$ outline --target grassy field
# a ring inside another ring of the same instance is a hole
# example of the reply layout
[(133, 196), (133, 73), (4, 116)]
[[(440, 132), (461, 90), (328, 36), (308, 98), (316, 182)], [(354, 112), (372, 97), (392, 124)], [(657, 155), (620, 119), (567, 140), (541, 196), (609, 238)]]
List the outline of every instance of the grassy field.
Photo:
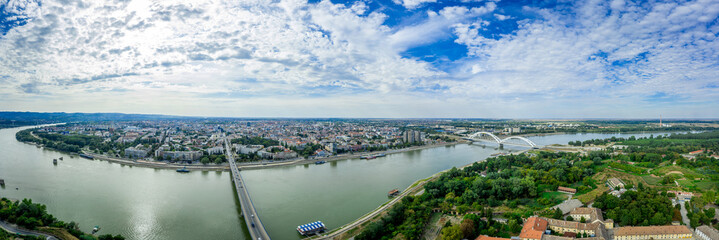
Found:
[(658, 186), (661, 185), (660, 180), (661, 182), (661, 178), (652, 176), (650, 175), (643, 175), (642, 178), (647, 184), (652, 185)]
[(671, 172), (675, 171), (680, 172), (684, 175), (685, 178), (693, 180), (697, 178), (705, 178), (705, 176), (690, 169), (685, 168), (678, 166), (673, 166), (675, 165), (671, 166), (657, 168), (651, 171), (651, 172), (657, 176), (663, 176), (668, 173)]
[(632, 165), (616, 162), (610, 162), (609, 165), (612, 168), (626, 172), (636, 174), (638, 175), (646, 173), (647, 168), (644, 168)]
[(48, 233), (58, 237), (63, 240), (77, 240), (79, 239), (72, 235), (66, 230), (61, 228), (47, 227), (41, 227), (38, 229), (42, 232)]
[(677, 180), (680, 186), (690, 189), (696, 187), (696, 184), (692, 183), (694, 182), (690, 180)]
[(555, 192), (544, 192), (540, 195), (544, 198), (550, 199), (552, 203), (558, 203), (563, 201), (567, 199), (567, 194), (559, 192), (553, 191)]
[(719, 183), (709, 180), (704, 180), (696, 182), (695, 183), (695, 184), (697, 188), (705, 191), (710, 190), (715, 190), (719, 189)]
[(609, 189), (606, 185), (602, 184), (603, 185), (597, 185), (599, 186), (595, 189), (587, 193), (577, 196), (576, 195), (576, 199), (580, 200), (582, 203), (586, 204), (593, 201), (600, 195), (605, 192), (609, 190)]

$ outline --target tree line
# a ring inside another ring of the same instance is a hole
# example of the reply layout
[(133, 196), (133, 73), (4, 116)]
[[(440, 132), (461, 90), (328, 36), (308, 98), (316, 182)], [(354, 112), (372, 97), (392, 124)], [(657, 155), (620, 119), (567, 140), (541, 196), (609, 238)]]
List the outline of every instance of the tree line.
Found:
[[(95, 240), (96, 238), (90, 234), (85, 233), (79, 230), (79, 225), (74, 222), (67, 223), (59, 220), (47, 212), (46, 206), (42, 204), (34, 203), (29, 199), (24, 199), (21, 201), (12, 201), (6, 198), (2, 198), (0, 201), (0, 220), (16, 224), (26, 229), (35, 230), (39, 227), (52, 227), (65, 229), (70, 234), (82, 240)], [(123, 236), (119, 235), (111, 236), (113, 235), (105, 234), (107, 235), (102, 235), (97, 239), (106, 240), (124, 240)]]

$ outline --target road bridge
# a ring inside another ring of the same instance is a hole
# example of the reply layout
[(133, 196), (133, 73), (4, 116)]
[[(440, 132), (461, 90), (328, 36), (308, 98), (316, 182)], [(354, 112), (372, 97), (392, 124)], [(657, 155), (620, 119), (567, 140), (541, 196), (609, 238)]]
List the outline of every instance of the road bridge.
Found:
[(270, 238), (258, 215), (245, 186), (240, 171), (237, 167), (232, 149), (228, 139), (226, 137), (224, 140), (226, 156), (230, 166), (232, 180), (234, 184), (241, 206), (241, 213), (244, 218), (252, 239), (257, 240), (269, 240)]
[(468, 136), (466, 139), (472, 141), (482, 141), (493, 142), (497, 143), (501, 145), (505, 144), (510, 145), (522, 146), (534, 148), (538, 148), (538, 145), (526, 138), (519, 136), (512, 136), (502, 139), (493, 134), (489, 132), (478, 132)]

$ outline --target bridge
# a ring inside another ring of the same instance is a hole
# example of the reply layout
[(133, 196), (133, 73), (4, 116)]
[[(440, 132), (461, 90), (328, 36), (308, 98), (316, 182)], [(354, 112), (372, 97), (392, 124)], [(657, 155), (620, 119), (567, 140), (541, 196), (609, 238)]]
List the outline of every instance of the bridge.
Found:
[(251, 237), (255, 240), (269, 240), (270, 238), (259, 217), (252, 202), (244, 184), (240, 171), (237, 167), (232, 149), (226, 137), (224, 140), (226, 155), (228, 161), (230, 165), (231, 175), (241, 206), (241, 213), (244, 218)]
[(539, 146), (527, 138), (519, 136), (512, 136), (502, 139), (493, 134), (489, 132), (478, 132), (468, 136), (466, 139), (472, 141), (481, 141), (494, 142), (502, 146), (503, 144), (536, 148)]

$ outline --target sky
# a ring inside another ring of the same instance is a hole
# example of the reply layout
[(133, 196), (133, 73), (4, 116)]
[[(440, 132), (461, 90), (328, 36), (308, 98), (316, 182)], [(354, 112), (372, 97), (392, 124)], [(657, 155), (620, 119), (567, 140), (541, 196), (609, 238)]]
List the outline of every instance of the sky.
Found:
[(659, 118), (719, 118), (719, 0), (664, 1), (586, 0), (581, 1), (405, 0), (362, 1), (242, 0), (183, 0), (157, 1), (0, 0), (0, 111), (83, 112), (110, 112), (235, 117), (517, 118)]

